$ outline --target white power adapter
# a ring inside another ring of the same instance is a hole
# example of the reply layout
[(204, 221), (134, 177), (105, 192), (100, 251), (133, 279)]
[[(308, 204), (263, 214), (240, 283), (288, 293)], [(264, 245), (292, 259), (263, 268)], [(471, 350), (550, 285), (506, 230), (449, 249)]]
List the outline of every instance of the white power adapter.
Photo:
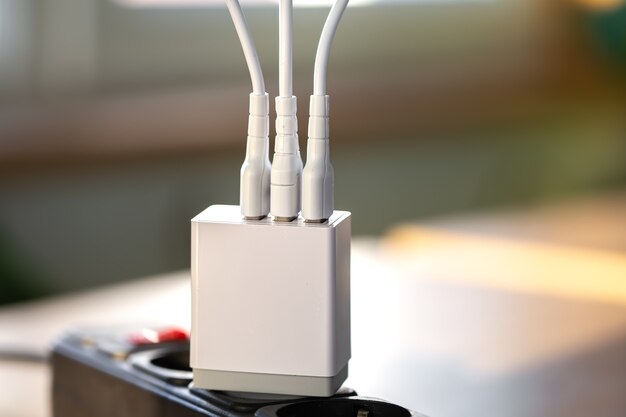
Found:
[(314, 396), (332, 396), (346, 379), (350, 354), (350, 265), (351, 213), (335, 210), (326, 223), (307, 223), (301, 218), (291, 222), (277, 222), (269, 218), (261, 220), (244, 220), (238, 206), (213, 205), (192, 219), (192, 301), (191, 362), (195, 386), (206, 389)]
[(314, 75), (314, 94), (311, 98), (308, 159), (304, 175), (297, 137), (296, 101), (292, 87), (292, 40), (293, 0), (279, 0), (279, 96), (276, 100), (276, 142), (273, 164), (269, 162), (268, 114), (269, 104), (259, 59), (238, 0), (225, 0), (240, 39), (253, 84), (251, 97), (246, 159), (241, 170), (240, 206), (211, 206), (192, 220), (192, 317), (190, 362), (196, 387), (214, 390), (331, 397), (347, 377), (350, 354), (350, 263), (351, 213), (333, 210), (333, 171), (329, 156), (329, 98), (326, 92), (326, 74), (331, 42), (349, 0), (336, 0), (325, 23), (318, 47)]

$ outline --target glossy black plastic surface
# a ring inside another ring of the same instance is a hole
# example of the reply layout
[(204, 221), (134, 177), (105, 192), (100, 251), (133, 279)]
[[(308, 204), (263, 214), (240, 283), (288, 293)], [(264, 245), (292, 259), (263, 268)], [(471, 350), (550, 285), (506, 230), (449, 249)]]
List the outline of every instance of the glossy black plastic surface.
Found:
[(134, 347), (123, 343), (112, 344), (110, 340), (118, 340), (104, 332), (73, 332), (61, 338), (54, 348), (51, 357), (53, 376), (52, 393), (53, 413), (54, 417), (132, 417), (178, 417), (199, 416), (232, 417), (307, 417), (311, 416), (398, 417), (419, 416), (409, 410), (380, 400), (358, 397), (354, 390), (343, 387), (332, 398), (316, 398), (229, 392), (209, 391), (193, 387), (191, 370), (189, 366), (189, 345), (187, 341)]

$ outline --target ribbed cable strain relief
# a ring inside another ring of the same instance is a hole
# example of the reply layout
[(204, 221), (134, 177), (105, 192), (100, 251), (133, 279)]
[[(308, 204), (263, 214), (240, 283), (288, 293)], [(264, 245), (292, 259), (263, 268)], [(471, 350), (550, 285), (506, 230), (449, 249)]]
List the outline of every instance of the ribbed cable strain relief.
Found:
[(269, 137), (269, 95), (266, 93), (263, 95), (254, 94), (250, 94), (248, 128), (248, 136), (265, 137)]
[(253, 115), (269, 115), (269, 93), (259, 94), (251, 93), (249, 96), (250, 99), (249, 104), (249, 113)]
[(310, 98), (309, 117), (308, 134), (309, 139), (329, 139), (329, 95), (312, 95)]
[(298, 127), (297, 124), (297, 101), (295, 96), (287, 98), (285, 97), (276, 97), (276, 110), (277, 116), (275, 129), (276, 127), (277, 140), (279, 140), (278, 136), (296, 136)]
[(275, 152), (273, 160), (271, 179), (271, 212), (273, 216), (288, 219), (296, 217), (300, 213), (301, 197), (301, 187), (302, 161), (300, 156), (297, 132), (297, 101), (296, 96), (290, 97), (276, 97), (276, 131)]
[(240, 209), (243, 217), (252, 219), (265, 217), (269, 214), (270, 204), (270, 181), (271, 165), (269, 159), (269, 95), (266, 93), (262, 95), (252, 93), (250, 97), (246, 157), (242, 165), (240, 175)]
[(310, 99), (309, 120), (307, 148), (307, 161), (303, 170), (302, 185), (302, 215), (306, 221), (317, 222), (326, 220), (331, 216), (334, 209), (334, 171), (330, 161), (329, 142), (329, 95), (312, 95)]
[(310, 95), (309, 111), (309, 115), (312, 116), (328, 117), (329, 113), (329, 103), (330, 99), (329, 95)]

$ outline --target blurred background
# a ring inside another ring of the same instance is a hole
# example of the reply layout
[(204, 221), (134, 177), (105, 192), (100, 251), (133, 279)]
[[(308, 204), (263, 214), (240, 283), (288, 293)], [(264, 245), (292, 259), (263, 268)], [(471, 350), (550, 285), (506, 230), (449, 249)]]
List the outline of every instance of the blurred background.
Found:
[[(0, 0), (0, 302), (4, 303), (189, 267), (189, 219), (209, 204), (238, 202), (238, 173), (244, 155), (249, 78), (238, 39), (226, 10), (220, 0)], [(354, 212), (354, 235), (379, 235), (396, 223), (490, 208), (551, 201), (626, 186), (626, 6), (620, 0), (552, 1), (528, 0), (356, 1), (345, 16), (332, 49), (329, 88), (333, 98), (332, 133), (334, 166), (336, 170), (336, 207)], [(301, 147), (305, 150), (307, 103), (311, 89), (314, 52), (329, 2), (302, 2), (295, 14), (295, 90), (300, 99)], [(277, 15), (272, 1), (243, 2), (259, 50), (271, 97), (277, 93)]]
[[(337, 209), (353, 211), (351, 386), (366, 395), (379, 396), (436, 417), (497, 416), (624, 417), (626, 405), (626, 0), (352, 0), (335, 38), (329, 69), (329, 90), (332, 97), (332, 151)], [(50, 370), (43, 362), (53, 340), (67, 328), (134, 322), (189, 324), (190, 219), (210, 204), (238, 204), (239, 171), (244, 155), (250, 81), (240, 44), (222, 0), (0, 0), (0, 387), (0, 415), (50, 416)], [(300, 97), (300, 145), (304, 151), (315, 48), (331, 1), (295, 0), (294, 91)], [(270, 97), (277, 94), (277, 13), (275, 0), (242, 0), (260, 55)]]

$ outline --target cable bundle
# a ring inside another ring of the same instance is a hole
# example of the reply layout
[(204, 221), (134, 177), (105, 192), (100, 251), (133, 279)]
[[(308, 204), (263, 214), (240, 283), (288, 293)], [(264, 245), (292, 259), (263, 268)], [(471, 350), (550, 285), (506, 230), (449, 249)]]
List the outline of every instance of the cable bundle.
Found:
[(276, 137), (273, 164), (269, 162), (269, 99), (265, 89), (264, 80), (257, 53), (238, 0), (226, 0), (233, 21), (241, 43), (252, 80), (253, 91), (251, 95), (246, 157), (241, 169), (240, 196), (240, 210), (245, 219), (261, 219), (271, 213), (275, 221), (292, 221), (301, 213), (306, 222), (325, 222), (333, 212), (333, 187), (334, 175), (329, 156), (329, 97), (326, 90), (327, 71), (331, 45), (339, 23), (350, 0), (336, 0), (325, 22), (318, 46), (315, 60), (313, 93), (310, 99), (307, 157), (307, 163), (303, 170), (297, 134), (297, 99), (293, 94), (292, 61), (293, 0), (279, 0), (279, 94), (276, 98)]

